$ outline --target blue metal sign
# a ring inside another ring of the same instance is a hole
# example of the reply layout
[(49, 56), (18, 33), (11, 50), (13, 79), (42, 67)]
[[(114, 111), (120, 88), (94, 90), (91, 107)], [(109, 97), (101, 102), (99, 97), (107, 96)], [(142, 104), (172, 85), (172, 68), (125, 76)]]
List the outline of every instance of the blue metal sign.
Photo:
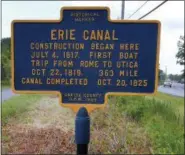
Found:
[(52, 93), (60, 93), (60, 102), (64, 105), (86, 104), (95, 105), (100, 105), (105, 103), (109, 94), (116, 95), (150, 95), (155, 93), (157, 88), (159, 52), (160, 22), (156, 21), (120, 20), (110, 20), (110, 13), (109, 8), (89, 7), (82, 8), (78, 7), (64, 8), (61, 11), (61, 20), (16, 20), (12, 22), (12, 82), (13, 90), (17, 93), (28, 93), (36, 92), (41, 93), (45, 92)]

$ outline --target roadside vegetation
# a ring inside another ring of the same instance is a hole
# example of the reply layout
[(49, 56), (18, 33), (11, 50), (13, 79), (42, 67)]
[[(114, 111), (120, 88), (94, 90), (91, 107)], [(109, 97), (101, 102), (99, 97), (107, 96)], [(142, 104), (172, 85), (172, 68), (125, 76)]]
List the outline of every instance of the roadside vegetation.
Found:
[[(89, 154), (99, 153), (110, 154), (108, 153), (123, 154), (184, 154), (184, 98), (175, 97), (161, 93), (159, 93), (153, 97), (149, 96), (135, 97), (137, 96), (114, 97), (109, 97), (109, 102), (104, 110), (96, 110), (90, 114), (91, 120), (91, 139), (89, 147)], [(70, 140), (70, 150), (67, 149), (68, 141), (65, 142), (65, 148), (63, 143), (56, 146), (63, 147), (64, 153), (74, 150), (74, 132), (70, 130), (74, 127), (74, 114), (64, 108), (63, 110), (58, 108), (58, 98), (54, 97), (46, 98), (41, 95), (25, 95), (15, 96), (8, 100), (2, 103), (2, 126), (3, 130), (2, 139), (4, 145), (3, 149), (7, 152), (15, 153), (14, 149), (21, 147), (16, 144), (21, 142), (23, 144), (25, 140), (28, 142), (29, 136), (23, 132), (28, 130), (34, 132), (33, 137), (36, 132), (40, 133), (41, 129), (37, 127), (42, 125), (42, 130), (47, 130), (47, 125), (53, 125), (61, 130), (61, 134), (63, 129), (67, 134), (69, 128), (70, 134), (65, 136), (67, 139), (72, 139), (72, 141)], [(46, 145), (51, 145), (45, 134), (40, 137), (42, 139), (42, 143), (40, 150), (45, 149)], [(28, 147), (39, 140), (32, 141), (31, 138), (26, 146), (33, 153), (35, 151)], [(19, 134), (20, 136), (16, 136), (15, 127), (24, 127), (24, 130), (22, 128)], [(54, 145), (59, 143), (55, 140), (47, 151), (51, 153)], [(61, 135), (52, 133), (58, 137), (64, 137)], [(53, 127), (51, 127), (52, 132), (55, 132)], [(58, 147), (54, 149), (57, 150), (61, 153)], [(26, 149), (22, 152), (28, 153)], [(8, 147), (10, 142), (12, 147)], [(16, 126), (17, 121), (19, 125)], [(13, 118), (13, 122), (10, 118)], [(24, 121), (25, 118), (28, 121)], [(55, 137), (50, 139), (55, 139)]]
[(10, 52), (11, 54), (10, 49), (10, 38), (3, 38), (1, 41), (1, 61), (2, 59), (1, 66), (1, 85), (7, 87), (5, 86), (9, 86), (10, 85), (11, 73), (11, 62), (10, 57), (11, 59)]
[(93, 149), (98, 149), (99, 153), (134, 153), (141, 154), (145, 153), (148, 154), (152, 153), (159, 154), (184, 154), (184, 100), (183, 98), (175, 97), (159, 93), (154, 97), (135, 97), (131, 96), (127, 97), (111, 97), (109, 100), (109, 105), (104, 111), (98, 110), (92, 114), (92, 132), (94, 136), (91, 145), (92, 145), (91, 149), (92, 153), (98, 151)]
[(11, 87), (10, 86), (9, 84), (3, 84), (2, 82), (1, 86), (1, 90), (3, 90)]
[(153, 97), (145, 97), (147, 98), (154, 99), (164, 102), (162, 103), (170, 104), (171, 107), (175, 109), (174, 110), (176, 113), (177, 116), (179, 114), (182, 121), (183, 121), (184, 117), (184, 97), (179, 97), (173, 96), (163, 93), (157, 93), (157, 96)]
[(18, 115), (19, 115), (24, 112), (29, 111), (30, 107), (31, 107), (36, 104), (38, 100), (43, 96), (39, 95), (33, 95), (30, 94), (26, 95), (14, 96), (8, 100), (4, 101), (2, 104), (2, 125), (6, 125), (6, 124), (10, 118), (15, 117)]

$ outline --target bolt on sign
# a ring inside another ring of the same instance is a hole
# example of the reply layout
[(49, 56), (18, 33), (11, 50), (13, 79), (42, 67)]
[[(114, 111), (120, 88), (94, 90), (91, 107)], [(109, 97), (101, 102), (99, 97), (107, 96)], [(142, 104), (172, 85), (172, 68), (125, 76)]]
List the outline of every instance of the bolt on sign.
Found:
[(96, 108), (104, 107), (108, 99), (108, 95), (153, 95), (157, 92), (158, 78), (159, 52), (160, 34), (160, 22), (155, 20), (111, 20), (110, 15), (110, 9), (106, 7), (65, 7), (61, 9), (60, 20), (14, 20), (11, 26), (12, 34), (11, 39), (12, 49), (12, 88), (15, 93), (39, 93), (58, 94), (60, 104), (65, 107), (71, 107), (76, 113), (81, 106), (86, 107), (89, 112)]

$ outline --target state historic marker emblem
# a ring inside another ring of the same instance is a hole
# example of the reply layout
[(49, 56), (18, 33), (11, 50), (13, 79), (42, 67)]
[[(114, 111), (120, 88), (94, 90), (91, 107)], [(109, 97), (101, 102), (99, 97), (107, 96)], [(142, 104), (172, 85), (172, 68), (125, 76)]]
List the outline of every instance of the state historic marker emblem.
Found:
[(155, 20), (110, 20), (110, 8), (102, 7), (64, 7), (61, 11), (61, 20), (13, 20), (12, 25), (11, 47), (12, 53), (12, 88), (15, 93), (38, 93), (59, 94), (60, 105), (72, 108), (76, 113), (81, 106), (86, 107), (89, 112), (96, 108), (105, 107), (108, 95), (153, 95), (157, 92), (158, 78), (159, 54), (160, 28), (160, 22)]

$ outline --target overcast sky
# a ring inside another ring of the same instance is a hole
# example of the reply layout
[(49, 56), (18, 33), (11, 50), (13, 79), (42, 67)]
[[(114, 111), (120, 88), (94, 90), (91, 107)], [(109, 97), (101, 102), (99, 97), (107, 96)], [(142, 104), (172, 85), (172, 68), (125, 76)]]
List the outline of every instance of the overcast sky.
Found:
[[(2, 1), (2, 38), (6, 37), (10, 37), (10, 25), (12, 20), (19, 19), (60, 19), (60, 11), (61, 7), (68, 6), (106, 6), (110, 7), (111, 13), (111, 19), (116, 19), (121, 17), (121, 1), (52, 1), (14, 1), (16, 2), (8, 1)], [(162, 6), (154, 12), (143, 19), (151, 19), (160, 20), (162, 25), (161, 34), (160, 62), (160, 68), (165, 71), (165, 66), (167, 66), (167, 73), (177, 74), (181, 73), (183, 66), (177, 65), (175, 56), (177, 52), (177, 43), (179, 36), (184, 34), (184, 1), (168, 1)], [(140, 6), (145, 2), (143, 1), (125, 1), (125, 20)], [(141, 10), (131, 17), (131, 19), (137, 19), (162, 2), (163, 1), (149, 1)]]

